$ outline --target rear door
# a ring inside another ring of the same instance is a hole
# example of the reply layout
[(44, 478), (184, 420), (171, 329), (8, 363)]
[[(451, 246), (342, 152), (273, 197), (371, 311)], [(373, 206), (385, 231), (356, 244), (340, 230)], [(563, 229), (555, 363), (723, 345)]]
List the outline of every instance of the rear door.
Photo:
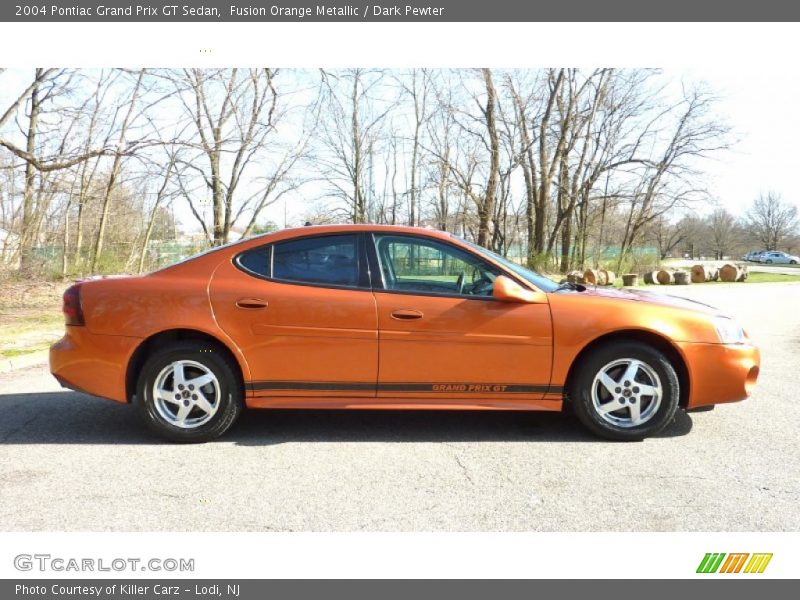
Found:
[(215, 316), (221, 328), (239, 345), (250, 367), (252, 379), (249, 383), (251, 395), (266, 400), (260, 404), (268, 404), (271, 397), (332, 398), (347, 396), (371, 398), (375, 396), (378, 362), (378, 341), (376, 307), (366, 268), (363, 238), (360, 234), (337, 234), (294, 238), (246, 251), (217, 269), (211, 281), (210, 296)]
[(380, 339), (378, 397), (385, 399), (407, 399), (409, 404), (497, 406), (527, 408), (540, 405), (549, 387), (552, 359), (552, 328), (549, 304), (516, 304), (497, 301), (491, 296), (493, 280), (500, 271), (475, 255), (453, 245), (422, 236), (386, 234), (374, 234), (372, 272), (381, 274), (375, 291)]

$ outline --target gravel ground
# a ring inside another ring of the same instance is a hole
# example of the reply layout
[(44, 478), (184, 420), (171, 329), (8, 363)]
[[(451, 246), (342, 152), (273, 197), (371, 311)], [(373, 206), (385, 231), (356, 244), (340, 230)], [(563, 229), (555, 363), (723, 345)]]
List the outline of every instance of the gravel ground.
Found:
[(221, 442), (186, 447), (161, 443), (145, 431), (131, 408), (59, 388), (43, 366), (0, 375), (0, 530), (232, 531), (481, 530), (609, 531), (800, 530), (800, 459), (797, 375), (800, 341), (800, 284), (731, 285), (671, 287), (667, 291), (711, 303), (737, 316), (762, 349), (762, 376), (751, 400), (691, 415), (681, 412), (664, 434), (641, 443), (608, 443), (589, 436), (570, 418), (554, 414), (250, 411)]

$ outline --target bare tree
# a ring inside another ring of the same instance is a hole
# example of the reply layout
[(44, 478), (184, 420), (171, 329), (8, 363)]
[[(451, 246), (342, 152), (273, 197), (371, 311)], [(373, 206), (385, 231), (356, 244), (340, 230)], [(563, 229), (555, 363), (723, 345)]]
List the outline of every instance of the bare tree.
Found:
[(721, 260), (730, 253), (737, 239), (741, 239), (742, 235), (738, 224), (735, 217), (729, 212), (723, 208), (719, 208), (712, 212), (707, 219), (707, 226), (710, 238), (716, 258)]
[[(651, 154), (639, 160), (645, 169), (628, 198), (628, 213), (617, 266), (618, 270), (647, 225), (655, 219), (679, 207), (685, 207), (696, 201), (708, 197), (707, 191), (697, 185), (698, 161), (729, 147), (728, 137), (729, 129), (710, 113), (715, 99), (707, 93), (697, 90), (687, 93), (682, 101), (657, 114), (643, 130), (634, 145), (634, 153), (641, 152), (643, 143), (649, 136), (655, 139)], [(657, 148), (661, 135), (655, 130), (672, 113), (677, 113), (677, 118), (661, 152)]]
[(780, 195), (773, 191), (769, 191), (756, 199), (747, 214), (747, 223), (750, 230), (766, 250), (777, 250), (785, 239), (795, 235), (798, 229), (798, 207), (784, 201)]
[(369, 166), (376, 151), (390, 110), (396, 105), (397, 99), (391, 97), (387, 100), (383, 94), (379, 94), (384, 82), (385, 72), (380, 70), (350, 69), (343, 71), (322, 72), (323, 103), (322, 107), (323, 119), (320, 125), (319, 148), (313, 156), (313, 162), (320, 171), (320, 178), (327, 184), (330, 195), (344, 201), (347, 208), (347, 219), (354, 223), (367, 222), (369, 199)]
[[(235, 201), (240, 184), (248, 168), (264, 148), (268, 137), (273, 133), (280, 114), (278, 108), (278, 93), (275, 85), (276, 71), (269, 68), (242, 70), (237, 69), (225, 70), (187, 69), (172, 78), (184, 110), (194, 124), (199, 140), (186, 141), (189, 147), (198, 148), (207, 162), (206, 170), (190, 159), (183, 164), (202, 180), (209, 193), (212, 207), (212, 233), (209, 239), (214, 246), (228, 243), (231, 229), (236, 217)], [(193, 213), (205, 230), (205, 223), (197, 209), (194, 191), (184, 182), (185, 196)]]
[(137, 103), (145, 74), (145, 69), (141, 69), (138, 73), (125, 110), (125, 116), (120, 126), (117, 146), (119, 150), (114, 156), (104, 193), (99, 225), (93, 245), (90, 264), (92, 272), (96, 271), (99, 257), (102, 251), (106, 226), (112, 199), (112, 195), (119, 176), (123, 157), (122, 149), (125, 144), (129, 129), (134, 118)]

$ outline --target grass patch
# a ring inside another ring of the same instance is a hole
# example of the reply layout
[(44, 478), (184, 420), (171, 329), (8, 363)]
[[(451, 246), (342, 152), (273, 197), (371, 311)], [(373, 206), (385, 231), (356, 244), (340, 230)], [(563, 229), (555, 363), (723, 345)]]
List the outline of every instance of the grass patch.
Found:
[(757, 283), (780, 282), (800, 282), (800, 273), (797, 274), (799, 275), (762, 272), (751, 272), (745, 282), (746, 283)]
[(51, 344), (47, 343), (42, 343), (34, 345), (18, 348), (9, 348), (0, 350), (0, 358), (5, 359), (9, 359), (16, 358), (37, 352), (48, 349)]
[(27, 314), (23, 315), (15, 314), (4, 314), (0, 313), (0, 338), (5, 338), (23, 335), (42, 330), (56, 329), (64, 323), (64, 316), (58, 311), (49, 311), (44, 314)]
[[(800, 272), (799, 275), (762, 272), (751, 272), (744, 283), (752, 284), (753, 283), (780, 283), (793, 282), (800, 283)], [(638, 287), (663, 287), (643, 283), (643, 279), (640, 275)], [(713, 281), (702, 284), (689, 284), (692, 285), (725, 284), (729, 282), (716, 281)], [(623, 287), (621, 277), (614, 282), (614, 287), (619, 288)]]

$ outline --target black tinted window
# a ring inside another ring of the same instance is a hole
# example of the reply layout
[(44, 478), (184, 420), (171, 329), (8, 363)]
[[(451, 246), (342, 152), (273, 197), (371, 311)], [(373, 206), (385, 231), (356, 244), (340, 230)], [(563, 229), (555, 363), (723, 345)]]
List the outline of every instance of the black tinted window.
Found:
[(245, 269), (258, 275), (268, 277), (270, 273), (269, 258), (269, 246), (263, 246), (248, 251), (239, 256), (238, 261), (239, 265)]
[(277, 279), (307, 283), (329, 284), (356, 287), (358, 282), (357, 239), (355, 235), (341, 235), (339, 236), (313, 237), (279, 243), (273, 247), (273, 266), (272, 277)]

